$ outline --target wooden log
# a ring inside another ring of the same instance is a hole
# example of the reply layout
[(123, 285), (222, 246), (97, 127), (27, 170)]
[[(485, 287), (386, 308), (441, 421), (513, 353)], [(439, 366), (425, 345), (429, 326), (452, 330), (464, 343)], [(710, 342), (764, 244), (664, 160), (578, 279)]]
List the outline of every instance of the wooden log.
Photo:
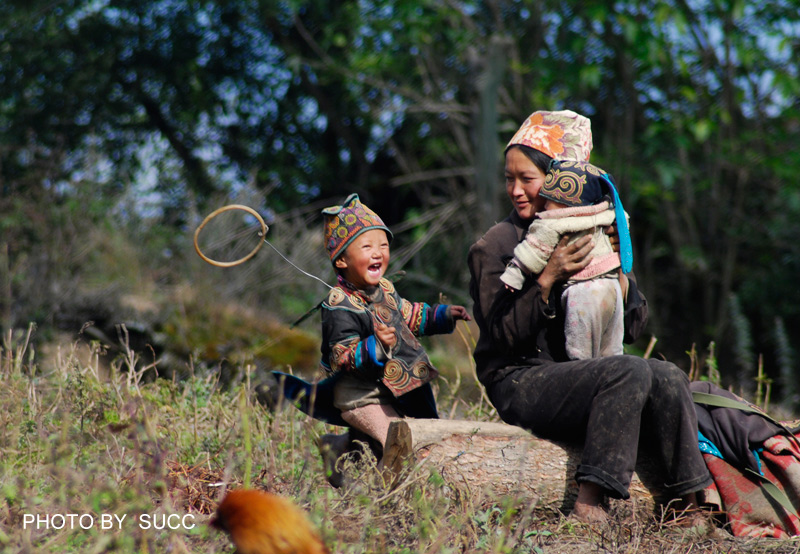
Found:
[[(578, 491), (574, 476), (581, 454), (582, 446), (542, 439), (521, 428), (502, 423), (436, 419), (402, 419), (392, 423), (389, 430), (382, 465), (400, 479), (412, 468), (433, 466), (450, 486), (465, 488), (471, 493), (481, 493), (490, 498), (512, 497), (536, 502), (539, 507), (554, 509), (567, 513), (571, 510)], [(663, 499), (659, 483), (663, 483), (663, 477), (653, 462), (641, 454), (629, 490), (635, 511), (645, 510), (650, 514)]]

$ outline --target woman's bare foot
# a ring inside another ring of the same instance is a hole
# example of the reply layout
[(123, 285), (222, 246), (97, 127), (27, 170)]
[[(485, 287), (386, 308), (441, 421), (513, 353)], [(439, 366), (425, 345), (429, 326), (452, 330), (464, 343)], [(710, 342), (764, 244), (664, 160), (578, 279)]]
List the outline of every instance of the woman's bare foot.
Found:
[(710, 516), (708, 512), (702, 510), (698, 503), (696, 493), (690, 493), (680, 499), (671, 506), (672, 517), (675, 524), (679, 527), (689, 529), (706, 529), (710, 521)]
[(605, 510), (600, 506), (591, 506), (586, 504), (578, 503), (576, 500), (571, 516), (583, 523), (594, 525), (604, 525), (608, 523), (608, 516)]
[(601, 504), (604, 497), (604, 490), (599, 485), (589, 482), (581, 482), (579, 486), (578, 495), (571, 516), (584, 523), (591, 524), (608, 524), (608, 516)]
[(685, 512), (678, 517), (675, 522), (678, 527), (687, 528), (687, 529), (692, 528), (702, 530), (706, 529), (710, 522), (710, 515), (701, 511), (692, 511), (690, 512)]

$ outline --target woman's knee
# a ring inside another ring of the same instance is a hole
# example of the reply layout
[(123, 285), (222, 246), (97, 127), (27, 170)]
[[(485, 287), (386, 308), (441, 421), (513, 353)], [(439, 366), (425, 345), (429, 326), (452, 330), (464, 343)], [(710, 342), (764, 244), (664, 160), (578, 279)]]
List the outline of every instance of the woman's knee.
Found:
[(629, 355), (621, 355), (603, 358), (608, 361), (610, 371), (617, 379), (623, 379), (640, 388), (646, 390), (650, 388), (653, 380), (653, 373), (651, 368), (647, 361), (640, 357)]
[(653, 376), (650, 368), (646, 361), (639, 357), (627, 355), (621, 355), (602, 358), (604, 361), (598, 382), (600, 386), (599, 392), (603, 390), (612, 391), (616, 397), (628, 399), (632, 403), (643, 403), (650, 394), (653, 386)]
[(652, 359), (647, 359), (646, 361), (654, 375), (657, 379), (680, 382), (689, 384), (687, 373), (673, 363), (664, 360)]
[(691, 396), (688, 375), (673, 363), (661, 360), (648, 360), (653, 376), (654, 384), (660, 397), (665, 398), (679, 398), (684, 399)]

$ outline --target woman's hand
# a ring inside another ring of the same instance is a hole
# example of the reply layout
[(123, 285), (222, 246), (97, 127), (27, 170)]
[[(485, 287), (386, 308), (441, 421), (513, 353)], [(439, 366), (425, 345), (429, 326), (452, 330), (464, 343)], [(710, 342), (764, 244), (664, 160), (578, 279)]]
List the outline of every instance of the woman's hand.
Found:
[[(614, 252), (620, 252), (620, 241), (617, 226), (615, 225), (610, 225), (604, 230), (609, 239), (609, 241)], [(619, 279), (622, 292), (623, 300), (627, 302), (628, 282), (628, 278), (620, 268), (619, 275)]]
[(629, 288), (629, 281), (626, 275), (625, 275), (620, 268), (619, 273), (619, 280), (623, 299), (623, 303), (627, 303), (627, 296)]
[(605, 232), (609, 239), (609, 241), (614, 252), (620, 252), (620, 241), (617, 226), (615, 225), (610, 225), (605, 228)]
[(395, 327), (391, 327), (381, 322), (376, 322), (375, 329), (375, 335), (384, 348), (387, 353), (390, 352), (397, 342), (397, 338), (395, 332)]
[(554, 283), (566, 281), (573, 275), (587, 266), (591, 260), (590, 253), (594, 246), (591, 235), (586, 235), (569, 245), (569, 236), (564, 236), (556, 246), (547, 264), (537, 279), (540, 286), (543, 300), (546, 304)]

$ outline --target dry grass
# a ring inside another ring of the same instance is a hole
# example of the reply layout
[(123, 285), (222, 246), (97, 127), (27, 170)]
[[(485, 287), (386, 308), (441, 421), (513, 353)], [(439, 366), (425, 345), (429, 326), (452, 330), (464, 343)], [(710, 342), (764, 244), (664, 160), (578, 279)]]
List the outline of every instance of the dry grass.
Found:
[[(372, 459), (350, 466), (351, 486), (334, 490), (325, 481), (315, 441), (321, 434), (334, 430), (289, 408), (272, 413), (251, 402), (247, 377), (231, 390), (223, 390), (213, 372), (181, 381), (160, 380), (144, 384), (141, 373), (127, 369), (136, 354), (128, 351), (106, 373), (100, 368), (91, 343), (61, 345), (46, 367), (39, 367), (32, 330), (3, 336), (0, 370), (0, 552), (120, 553), (161, 552), (233, 552), (226, 537), (208, 528), (207, 520), (227, 488), (251, 485), (291, 497), (306, 509), (334, 553), (492, 553), (541, 552), (570, 554), (656, 552), (673, 553), (800, 552), (800, 545), (790, 541), (735, 539), (723, 531), (694, 535), (655, 518), (633, 514), (625, 501), (612, 505), (612, 525), (602, 530), (579, 525), (546, 507), (505, 498), (486, 498), (466, 493), (429, 469), (417, 471), (395, 489), (384, 485)], [(459, 377), (450, 373), (439, 391), (442, 412), (487, 419), (495, 417), (478, 395), (470, 405), (461, 393), (474, 385), (469, 374)], [(93, 517), (92, 525), (82, 528), (78, 519), (58, 530), (59, 516)], [(30, 523), (30, 517), (48, 518), (50, 528)], [(109, 528), (101, 527), (101, 515), (117, 518)], [(173, 523), (174, 528), (154, 528), (158, 522)]]

